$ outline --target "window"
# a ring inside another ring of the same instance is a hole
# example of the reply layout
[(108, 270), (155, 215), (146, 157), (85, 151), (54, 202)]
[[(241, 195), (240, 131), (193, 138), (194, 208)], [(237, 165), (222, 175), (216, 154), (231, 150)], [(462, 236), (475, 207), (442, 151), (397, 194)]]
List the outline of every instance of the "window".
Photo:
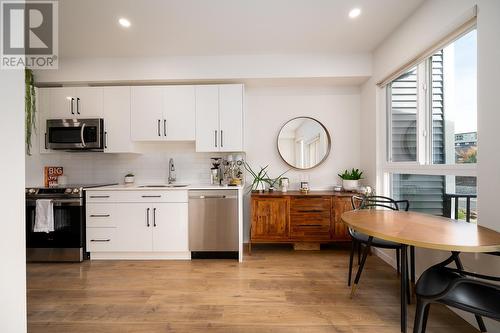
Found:
[(387, 162), (384, 168), (384, 173), (389, 185), (386, 189), (393, 198), (409, 200), (411, 210), (475, 222), (477, 218), (476, 180), (477, 146), (477, 59), (476, 30), (472, 30), (437, 52), (387, 85)]
[(423, 165), (477, 163), (477, 83), (476, 30), (472, 30), (457, 40), (436, 53), (422, 63), (406, 72), (388, 85), (388, 115), (389, 123), (388, 162), (413, 162)]

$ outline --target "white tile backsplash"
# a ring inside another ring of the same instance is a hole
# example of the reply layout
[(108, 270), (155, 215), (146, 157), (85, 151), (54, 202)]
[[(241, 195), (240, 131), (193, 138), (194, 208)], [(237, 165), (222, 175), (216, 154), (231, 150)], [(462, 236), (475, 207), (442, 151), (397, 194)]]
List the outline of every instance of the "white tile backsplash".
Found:
[(123, 182), (123, 177), (130, 172), (135, 173), (137, 183), (162, 183), (167, 181), (168, 175), (168, 163), (170, 158), (174, 158), (177, 182), (184, 183), (208, 184), (210, 180), (211, 157), (221, 157), (221, 153), (195, 153), (195, 144), (190, 142), (182, 142), (180, 143), (144, 143), (138, 144), (138, 154), (111, 154), (91, 152), (57, 152), (49, 154), (41, 154), (35, 153), (31, 156), (26, 156), (26, 186), (39, 186), (43, 184), (43, 174), (44, 166), (62, 166), (69, 183), (80, 183)]

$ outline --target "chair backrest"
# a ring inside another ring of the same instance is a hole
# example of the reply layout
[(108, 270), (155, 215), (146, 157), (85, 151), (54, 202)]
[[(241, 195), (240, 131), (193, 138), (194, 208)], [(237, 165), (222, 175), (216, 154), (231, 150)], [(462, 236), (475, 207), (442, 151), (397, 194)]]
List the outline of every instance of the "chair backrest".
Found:
[(383, 196), (373, 196), (355, 195), (351, 197), (351, 202), (353, 210), (360, 209), (364, 209), (372, 207), (386, 208), (392, 210), (399, 210), (401, 209), (407, 211), (409, 210), (409, 200), (395, 200), (391, 198)]

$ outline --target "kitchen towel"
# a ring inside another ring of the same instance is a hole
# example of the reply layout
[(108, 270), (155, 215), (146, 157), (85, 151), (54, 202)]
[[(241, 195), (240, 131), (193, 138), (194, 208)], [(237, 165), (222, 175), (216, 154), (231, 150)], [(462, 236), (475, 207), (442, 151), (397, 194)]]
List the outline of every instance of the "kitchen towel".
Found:
[(43, 232), (48, 233), (54, 231), (54, 218), (53, 201), (50, 199), (40, 199), (36, 201), (35, 222), (33, 232)]

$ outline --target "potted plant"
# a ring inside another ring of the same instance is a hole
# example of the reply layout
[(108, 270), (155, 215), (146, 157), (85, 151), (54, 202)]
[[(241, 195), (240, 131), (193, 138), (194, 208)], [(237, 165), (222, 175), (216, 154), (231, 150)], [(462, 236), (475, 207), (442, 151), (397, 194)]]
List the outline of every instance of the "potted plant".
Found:
[(135, 177), (133, 173), (129, 173), (125, 175), (124, 180), (125, 184), (133, 184), (135, 181)]
[(257, 172), (252, 169), (249, 164), (245, 162), (244, 165), (245, 169), (252, 175), (253, 179), (250, 190), (253, 191), (264, 192), (265, 190), (265, 185), (267, 182), (268, 176), (266, 170), (268, 166), (264, 167), (260, 167), (260, 171)]
[(363, 178), (362, 177), (363, 172), (358, 169), (354, 169), (350, 170), (352, 171), (346, 170), (341, 174), (337, 174), (342, 180), (342, 185), (344, 190), (349, 191), (353, 191), (357, 189), (359, 185), (359, 180)]
[(290, 170), (287, 170), (284, 172), (276, 178), (268, 178), (264, 180), (269, 184), (269, 192), (273, 192), (276, 188), (277, 185), (280, 184), (283, 175), (284, 175)]

